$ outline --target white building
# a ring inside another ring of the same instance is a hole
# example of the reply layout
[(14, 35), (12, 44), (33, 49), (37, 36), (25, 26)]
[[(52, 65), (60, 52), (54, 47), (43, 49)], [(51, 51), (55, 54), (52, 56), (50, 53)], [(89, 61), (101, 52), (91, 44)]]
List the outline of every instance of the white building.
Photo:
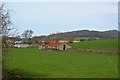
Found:
[(47, 49), (51, 49), (62, 50), (67, 50), (71, 48), (72, 47), (68, 45), (68, 44), (60, 42), (51, 42), (53, 43), (49, 43), (43, 46), (43, 48)]
[(14, 43), (14, 47), (19, 48), (26, 48), (30, 46), (28, 44), (24, 44), (24, 42), (22, 41), (15, 41)]

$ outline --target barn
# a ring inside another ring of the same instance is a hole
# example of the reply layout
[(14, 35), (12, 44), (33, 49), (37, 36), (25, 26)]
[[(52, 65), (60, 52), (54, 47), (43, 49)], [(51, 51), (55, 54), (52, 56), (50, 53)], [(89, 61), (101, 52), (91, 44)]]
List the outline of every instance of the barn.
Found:
[(71, 48), (72, 47), (68, 45), (68, 44), (60, 42), (52, 42), (44, 45), (45, 49), (49, 49), (62, 50), (67, 50)]

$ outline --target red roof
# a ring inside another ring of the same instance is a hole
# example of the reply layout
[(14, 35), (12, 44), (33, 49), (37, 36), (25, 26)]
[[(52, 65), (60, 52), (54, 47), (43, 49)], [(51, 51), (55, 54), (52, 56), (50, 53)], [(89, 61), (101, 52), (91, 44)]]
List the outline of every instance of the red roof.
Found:
[(57, 46), (63, 44), (62, 42), (51, 42), (53, 43), (49, 43), (44, 46), (52, 46), (50, 47)]

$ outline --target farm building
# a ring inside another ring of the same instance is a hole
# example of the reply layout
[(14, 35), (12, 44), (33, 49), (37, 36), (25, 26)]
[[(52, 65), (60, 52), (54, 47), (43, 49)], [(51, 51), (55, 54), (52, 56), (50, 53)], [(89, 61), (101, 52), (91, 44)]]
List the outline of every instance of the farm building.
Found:
[(64, 43), (68, 43), (70, 41), (66, 40), (59, 40), (58, 42)]
[(30, 46), (28, 44), (24, 44), (24, 42), (22, 41), (15, 41), (14, 43), (14, 47), (21, 48), (26, 48)]
[(77, 42), (81, 42), (77, 40), (72, 41), (75, 43)]
[(72, 47), (66, 44), (67, 43), (57, 42), (53, 42), (46, 44), (41, 48), (45, 49), (49, 49), (62, 50), (67, 50), (71, 48)]

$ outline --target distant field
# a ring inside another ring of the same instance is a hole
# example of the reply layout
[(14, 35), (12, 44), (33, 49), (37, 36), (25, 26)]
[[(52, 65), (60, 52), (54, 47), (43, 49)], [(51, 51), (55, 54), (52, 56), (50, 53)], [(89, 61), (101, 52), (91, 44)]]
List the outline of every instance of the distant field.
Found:
[(84, 41), (77, 43), (73, 43), (69, 45), (71, 45), (73, 49), (89, 49), (102, 50), (118, 50), (118, 39), (100, 39), (98, 40), (88, 41)]
[[(14, 70), (16, 69), (21, 70), (16, 72), (18, 74), (22, 73), (21, 75), (25, 77), (29, 77), (50, 78), (117, 78), (118, 76), (118, 55), (112, 54), (104, 54), (86, 53), (82, 53), (75, 50), (67, 51), (46, 51), (40, 50), (37, 48), (10, 48), (10, 54), (9, 52), (7, 58), (5, 58), (5, 63), (7, 67), (10, 70)], [(71, 44), (73, 48), (83, 48), (102, 49), (106, 49), (117, 50), (115, 44), (116, 46), (116, 40), (105, 40), (101, 41), (99, 39), (97, 43), (97, 41), (83, 42), (79, 43), (75, 43)], [(96, 45), (96, 47), (91, 47), (89, 46), (94, 46), (95, 44), (99, 44), (99, 46)], [(107, 44), (106, 46), (104, 45), (102, 46), (103, 42), (105, 45), (105, 43)], [(113, 44), (108, 44), (111, 43)]]

